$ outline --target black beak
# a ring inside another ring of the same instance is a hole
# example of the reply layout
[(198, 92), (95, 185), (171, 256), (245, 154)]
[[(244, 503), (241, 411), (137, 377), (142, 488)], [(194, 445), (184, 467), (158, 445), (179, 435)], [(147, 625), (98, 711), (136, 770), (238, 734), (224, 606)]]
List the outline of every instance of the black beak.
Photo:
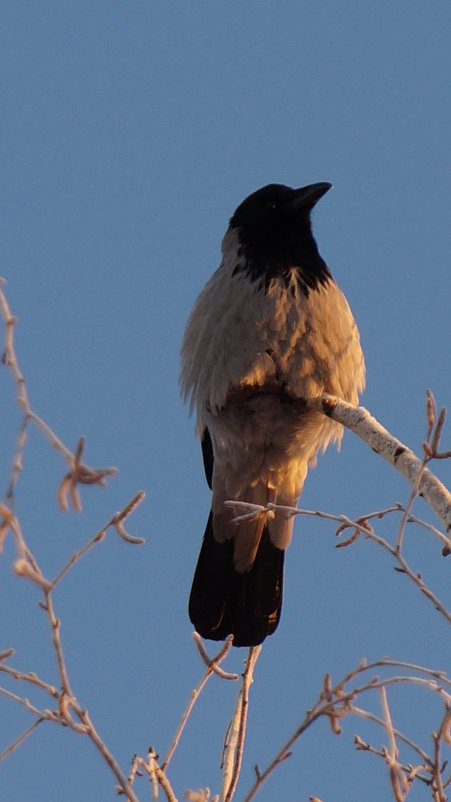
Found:
[(321, 182), (309, 185), (293, 190), (293, 194), (289, 204), (294, 210), (307, 209), (312, 209), (318, 201), (328, 190), (332, 188), (332, 184), (327, 182)]

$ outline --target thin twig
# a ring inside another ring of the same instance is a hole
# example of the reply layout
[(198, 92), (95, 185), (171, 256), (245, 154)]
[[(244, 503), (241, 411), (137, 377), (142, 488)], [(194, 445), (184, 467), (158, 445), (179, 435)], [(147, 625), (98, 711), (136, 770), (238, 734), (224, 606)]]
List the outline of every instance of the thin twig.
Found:
[(60, 570), (51, 583), (51, 590), (53, 590), (74, 564), (87, 554), (94, 545), (102, 540), (106, 533), (106, 528), (103, 528), (81, 549), (73, 554), (70, 559), (62, 569)]
[(346, 690), (348, 684), (362, 674), (366, 674), (378, 668), (406, 666), (405, 663), (383, 658), (369, 663), (362, 661), (358, 667), (348, 672), (342, 680), (332, 687), (330, 682), (325, 683), (316, 703), (307, 712), (305, 717), (299, 726), (264, 770), (259, 770), (254, 784), (246, 796), (243, 802), (250, 802), (270, 774), (285, 760), (290, 756), (293, 745), (311, 725), (321, 717), (326, 716), (331, 720), (336, 720), (349, 713), (355, 698), (366, 692), (375, 690), (398, 683), (414, 683), (440, 693), (445, 701), (445, 705), (450, 705), (451, 697), (435, 679), (428, 679), (427, 677), (435, 677), (438, 672), (420, 666), (421, 673), (426, 673), (426, 678), (411, 676), (400, 676), (388, 677), (381, 680), (377, 677), (373, 677), (362, 684)]
[[(394, 735), (407, 746), (417, 753), (424, 763), (426, 768), (430, 765), (431, 762), (429, 757), (425, 751), (418, 745), (397, 729), (393, 728)], [(364, 718), (378, 725), (382, 728), (385, 728), (385, 721), (380, 718), (371, 712), (351, 703), (349, 710), (351, 713), (359, 717)], [(354, 736), (360, 740), (359, 736)]]
[[(432, 590), (426, 585), (421, 576), (412, 569), (402, 554), (386, 540), (374, 532), (372, 528), (365, 524), (368, 516), (364, 516), (360, 519), (354, 520), (344, 515), (336, 515), (319, 511), (307, 510), (269, 503), (265, 506), (253, 504), (249, 506), (247, 502), (226, 500), (223, 504), (244, 512), (252, 505), (252, 511), (245, 517), (257, 516), (262, 517), (266, 511), (284, 517), (299, 516), (307, 516), (336, 521), (341, 524), (338, 533), (345, 527), (353, 528), (361, 532), (369, 539), (378, 544), (388, 552), (398, 563), (402, 573), (406, 574), (418, 588), (432, 603), (437, 610), (451, 623), (451, 613)], [(238, 523), (243, 516), (238, 515), (233, 520)], [(347, 542), (348, 546), (356, 538), (352, 538)]]
[(155, 770), (156, 776), (161, 787), (165, 793), (167, 798), (168, 802), (177, 802), (177, 799), (167, 776), (165, 772), (156, 763)]
[[(428, 522), (410, 513), (408, 517), (408, 523), (412, 523), (417, 525), (427, 530), (441, 541), (445, 547), (449, 547), (449, 539), (438, 529)], [(399, 504), (399, 510), (403, 511), (403, 506)]]
[(381, 666), (386, 667), (395, 667), (406, 668), (426, 675), (433, 679), (440, 680), (442, 683), (451, 687), (451, 679), (449, 678), (444, 670), (438, 670), (416, 664), (409, 661), (397, 660), (393, 660), (387, 657), (385, 657), (365, 667), (369, 668)]
[(442, 772), (441, 745), (445, 736), (447, 736), (447, 732), (450, 726), (451, 718), (451, 701), (446, 706), (445, 712), (438, 732), (433, 732), (432, 737), (434, 745), (433, 777), (434, 783), (434, 792), (436, 793), (438, 802), (446, 802), (447, 798), (445, 792), (442, 780)]
[[(407, 780), (410, 784), (416, 779), (417, 779), (429, 786), (431, 785), (430, 772), (430, 767), (426, 764), (421, 764), (414, 766), (410, 763), (406, 765), (402, 763), (398, 763), (399, 767), (405, 775)], [(354, 738), (354, 743), (358, 751), (363, 751), (372, 754), (381, 758), (386, 762), (386, 758), (387, 752), (385, 747), (379, 749), (364, 741), (360, 736), (356, 735)], [(385, 723), (381, 721), (382, 727)]]
[(386, 686), (382, 684), (380, 691), (384, 720), (384, 724), (389, 740), (389, 749), (384, 749), (384, 757), (389, 767), (390, 777), (392, 788), (396, 802), (403, 802), (408, 790), (408, 782), (404, 773), (398, 761), (398, 750), (389, 707)]
[(223, 763), (223, 783), (220, 798), (221, 802), (231, 802), (235, 792), (241, 769), (246, 729), (250, 687), (253, 681), (253, 674), (255, 666), (261, 651), (261, 646), (250, 647), (240, 690), (238, 694), (234, 715), (228, 730), (228, 736), (224, 750)]
[[(128, 778), (129, 783), (132, 785), (136, 776), (143, 776), (139, 770), (140, 766), (146, 773), (152, 786), (152, 796), (153, 800), (158, 800), (158, 785), (162, 788), (167, 798), (168, 802), (177, 802), (176, 796), (169, 780), (165, 772), (158, 764), (158, 756), (151, 746), (148, 751), (147, 761), (136, 754), (132, 761), (132, 768)], [(117, 790), (119, 793), (123, 793), (122, 787), (118, 787)]]
[(42, 710), (34, 705), (26, 698), (20, 696), (5, 688), (0, 685), (0, 694), (24, 707), (29, 712), (39, 718), (47, 720), (57, 720), (58, 715), (48, 710)]
[[(61, 684), (61, 693), (33, 674), (25, 674), (1, 664), (0, 669), (16, 679), (36, 685), (58, 699), (58, 711), (40, 710), (26, 699), (0, 687), (0, 693), (22, 705), (37, 717), (37, 721), (47, 720), (69, 727), (78, 732), (88, 735), (113, 771), (130, 802), (138, 802), (136, 795), (92, 723), (88, 712), (80, 706), (71, 688), (61, 640), (60, 622), (55, 613), (51, 591), (73, 565), (99, 541), (109, 526), (114, 526), (118, 534), (127, 541), (137, 543), (143, 540), (128, 535), (124, 528), (123, 521), (145, 495), (141, 491), (122, 512), (115, 514), (104, 529), (99, 533), (80, 551), (76, 552), (51, 584), (44, 576), (36, 559), (28, 547), (23, 536), (18, 518), (14, 514), (14, 490), (21, 471), (28, 423), (33, 422), (43, 432), (50, 442), (66, 459), (69, 469), (60, 486), (59, 497), (61, 508), (67, 509), (69, 495), (75, 510), (81, 510), (81, 503), (78, 485), (85, 484), (105, 485), (105, 479), (116, 472), (116, 468), (94, 469), (82, 463), (84, 437), (80, 439), (74, 454), (69, 450), (43, 419), (38, 416), (30, 406), (25, 379), (20, 368), (14, 345), (14, 331), (16, 319), (11, 312), (5, 295), (0, 287), (0, 311), (5, 321), (5, 337), (2, 361), (9, 368), (17, 387), (17, 399), (23, 413), (8, 491), (9, 506), (1, 505), (0, 513), (3, 519), (0, 523), (0, 534), (2, 538), (10, 528), (15, 538), (18, 554), (14, 567), (17, 574), (27, 577), (41, 588), (44, 594), (44, 603), (40, 605), (46, 612), (49, 621)], [(15, 748), (37, 724), (36, 723), (8, 748)], [(10, 655), (9, 650), (1, 654), (4, 659)], [(72, 713), (79, 719), (80, 724), (73, 719)]]
[(32, 725), (31, 725), (24, 731), (7, 747), (0, 753), (0, 762), (6, 757), (14, 751), (17, 747), (23, 743), (26, 739), (45, 719), (42, 716), (34, 721)]
[(420, 470), (413, 485), (407, 504), (404, 509), (398, 531), (397, 540), (395, 549), (398, 554), (401, 552), (405, 529), (411, 510), (419, 492), (419, 488), (424, 471), (428, 460), (425, 456), (422, 462), (422, 465)]
[[(144, 491), (140, 491), (122, 511), (113, 515), (110, 519), (84, 547), (72, 555), (70, 559), (66, 564), (58, 573), (51, 583), (52, 591), (55, 587), (72, 567), (91, 550), (93, 546), (102, 541), (106, 534), (109, 528), (114, 527), (117, 532), (118, 523), (122, 523), (125, 519), (145, 497)], [(136, 544), (140, 544), (146, 542), (141, 538), (134, 538), (127, 534), (126, 541)], [(119, 535), (124, 539), (122, 534)]]
[(116, 760), (97, 731), (89, 715), (88, 711), (83, 709), (76, 705), (76, 711), (82, 723), (86, 729), (86, 733), (97, 748), (99, 752), (110, 767), (116, 777), (121, 788), (127, 797), (128, 802), (140, 802), (128, 780), (121, 770)]
[(0, 663), (0, 672), (7, 674), (13, 677), (14, 679), (32, 684), (46, 691), (53, 698), (59, 698), (59, 691), (52, 685), (39, 678), (36, 674), (31, 672), (27, 673), (22, 672), (7, 665), (2, 660)]
[(219, 669), (219, 664), (227, 655), (233, 643), (233, 638), (229, 637), (224, 644), (216, 656), (212, 660), (208, 656), (199, 635), (194, 632), (194, 639), (200, 654), (207, 667), (204, 674), (196, 688), (192, 691), (190, 700), (182, 716), (167, 754), (161, 765), (161, 770), (164, 772), (167, 768), (172, 758), (179, 743), (182, 734), (193, 708), (203, 688), (210, 677), (214, 673), (226, 680), (237, 680), (239, 675), (233, 674), (229, 674)]
[(71, 495), (75, 508), (79, 508), (79, 501), (78, 490), (76, 486), (78, 482), (86, 484), (105, 484), (105, 478), (116, 473), (117, 468), (95, 469), (81, 463), (81, 453), (83, 446), (83, 440), (79, 441), (79, 446), (75, 454), (69, 449), (42, 418), (34, 412), (30, 404), (25, 379), (20, 367), (15, 349), (14, 336), (14, 331), (17, 319), (11, 312), (6, 296), (1, 287), (5, 283), (5, 279), (0, 279), (0, 310), (5, 322), (5, 337), (2, 358), (3, 363), (9, 368), (17, 387), (17, 401), (23, 412), (23, 419), (20, 426), (9, 486), (7, 493), (7, 500), (13, 505), (15, 485), (22, 470), (22, 455), (26, 440), (26, 429), (31, 420), (46, 436), (54, 448), (63, 455), (69, 466), (69, 472), (64, 479), (60, 489), (60, 499), (63, 509), (67, 508), (66, 494), (71, 489)]

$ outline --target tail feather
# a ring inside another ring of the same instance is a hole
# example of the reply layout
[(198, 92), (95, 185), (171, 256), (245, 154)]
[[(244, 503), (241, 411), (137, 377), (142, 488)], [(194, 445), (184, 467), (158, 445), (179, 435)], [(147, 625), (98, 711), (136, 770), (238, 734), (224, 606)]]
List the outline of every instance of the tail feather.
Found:
[(234, 634), (234, 646), (252, 646), (260, 643), (278, 627), (282, 603), (284, 552), (271, 543), (267, 527), (264, 528), (253, 566), (249, 572), (239, 573), (234, 566), (234, 539), (219, 542), (214, 539), (212, 517), (210, 513), (193, 581), (189, 603), (189, 616), (197, 632), (203, 637), (215, 640), (223, 640), (230, 634)]

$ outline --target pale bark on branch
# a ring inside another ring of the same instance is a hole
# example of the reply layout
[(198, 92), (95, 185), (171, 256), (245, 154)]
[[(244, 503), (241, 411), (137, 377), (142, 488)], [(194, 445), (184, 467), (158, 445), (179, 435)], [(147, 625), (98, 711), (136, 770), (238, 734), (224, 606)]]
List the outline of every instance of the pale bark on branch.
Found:
[(451, 532), (451, 493), (443, 484), (410, 449), (386, 429), (363, 407), (350, 404), (334, 396), (325, 394), (319, 398), (306, 400), (307, 407), (321, 412), (353, 432), (372, 448), (374, 452), (381, 456), (405, 477), (412, 487), (417, 487), (417, 491), (440, 519), (448, 536)]

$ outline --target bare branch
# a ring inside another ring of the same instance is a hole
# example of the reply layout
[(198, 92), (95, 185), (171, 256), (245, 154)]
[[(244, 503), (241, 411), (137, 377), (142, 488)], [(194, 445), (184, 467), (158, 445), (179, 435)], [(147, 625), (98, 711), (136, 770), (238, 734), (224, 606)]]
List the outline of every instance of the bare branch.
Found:
[[(397, 739), (401, 741), (418, 754), (423, 761), (423, 768), (430, 768), (430, 759), (426, 752), (414, 742), (396, 728), (392, 728)], [(350, 706), (350, 712), (359, 717), (364, 718), (376, 724), (381, 728), (385, 728), (385, 721), (369, 711), (362, 708), (356, 705), (352, 704)], [(360, 737), (356, 735), (354, 739), (358, 749), (368, 749), (368, 744), (365, 744)]]
[(217, 674), (220, 678), (227, 680), (238, 680), (238, 675), (234, 674), (230, 674), (220, 669), (219, 664), (226, 657), (229, 652), (233, 642), (233, 637), (231, 636), (227, 639), (215, 658), (211, 659), (208, 656), (198, 633), (194, 632), (193, 635), (196, 645), (203, 660), (207, 667), (205, 673), (198, 685), (192, 692), (189, 702), (183, 714), (168, 752), (161, 765), (161, 770), (164, 772), (167, 768), (179, 743), (182, 734), (195, 703), (207, 681), (213, 673)]
[(125, 538), (118, 530), (118, 527), (134, 510), (145, 497), (145, 493), (141, 490), (121, 512), (115, 513), (99, 532), (80, 550), (74, 553), (68, 562), (58, 573), (54, 579), (50, 584), (52, 591), (61, 580), (72, 567), (77, 562), (90, 551), (92, 547), (103, 540), (109, 528), (114, 527), (122, 539), (131, 544), (141, 544), (145, 542), (144, 538), (133, 537), (127, 533)]
[(11, 753), (26, 740), (26, 739), (44, 720), (44, 718), (39, 718), (35, 721), (25, 730), (7, 747), (0, 754), (0, 762)]
[(0, 662), (0, 672), (7, 674), (17, 680), (26, 682), (36, 686), (47, 692), (53, 699), (58, 699), (60, 695), (59, 691), (52, 685), (43, 680), (33, 672), (26, 673), (4, 664), (4, 662)]
[[(294, 516), (310, 516), (339, 522), (341, 526), (336, 530), (338, 535), (347, 527), (357, 530), (343, 545), (350, 545), (357, 539), (358, 533), (362, 533), (369, 539), (378, 544), (394, 557), (400, 567), (395, 569), (408, 576), (418, 588), (431, 602), (438, 611), (451, 623), (451, 613), (432, 590), (424, 582), (420, 574), (414, 571), (407, 562), (401, 551), (375, 532), (367, 523), (369, 515), (353, 520), (344, 515), (336, 515), (319, 511), (305, 510), (269, 502), (266, 506), (226, 500), (223, 504), (242, 511), (251, 509), (246, 518), (261, 517), (267, 510), (272, 513), (283, 517)], [(242, 515), (233, 519), (237, 521), (242, 520)]]
[(38, 718), (45, 720), (57, 720), (57, 715), (48, 710), (42, 710), (33, 704), (26, 698), (20, 696), (5, 688), (0, 685), (0, 695), (1, 695), (17, 703), (22, 706)]
[(451, 699), (445, 704), (445, 712), (438, 731), (432, 733), (432, 737), (434, 744), (433, 779), (433, 785), (436, 796), (438, 802), (447, 802), (447, 797), (445, 793), (444, 786), (442, 779), (442, 771), (441, 746), (442, 742), (450, 744), (451, 708)]
[(241, 769), (246, 729), (250, 687), (253, 681), (253, 674), (255, 666), (261, 651), (262, 646), (254, 646), (249, 649), (248, 656), (240, 690), (238, 696), (233, 717), (228, 729), (223, 758), (223, 780), (220, 798), (221, 802), (231, 802), (235, 792)]
[(46, 436), (54, 448), (63, 455), (69, 466), (69, 470), (61, 484), (58, 496), (62, 509), (68, 509), (67, 494), (70, 493), (73, 506), (77, 510), (81, 509), (81, 503), (76, 483), (105, 485), (105, 479), (117, 472), (117, 468), (94, 469), (82, 463), (81, 458), (85, 440), (81, 438), (74, 455), (42, 418), (35, 413), (30, 404), (25, 379), (22, 373), (15, 350), (14, 337), (14, 329), (18, 319), (12, 314), (6, 297), (1, 287), (5, 283), (5, 279), (0, 279), (0, 312), (5, 322), (5, 338), (2, 356), (2, 361), (9, 369), (15, 381), (17, 389), (17, 401), (23, 412), (23, 419), (20, 427), (10, 482), (7, 494), (7, 501), (13, 502), (15, 485), (22, 470), (22, 455), (26, 439), (26, 431), (28, 423), (32, 421)]
[(310, 409), (314, 409), (321, 412), (352, 431), (369, 445), (375, 452), (381, 456), (400, 472), (412, 486), (416, 485), (419, 475), (418, 491), (443, 523), (447, 535), (451, 532), (451, 493), (429, 469), (423, 469), (422, 461), (406, 446), (383, 427), (364, 407), (355, 406), (330, 395), (324, 395), (317, 399), (308, 399), (307, 404)]
[[(266, 768), (258, 773), (254, 784), (243, 801), (250, 802), (270, 774), (285, 760), (290, 756), (293, 745), (310, 726), (321, 717), (327, 716), (331, 722), (334, 732), (340, 731), (333, 725), (333, 719), (339, 719), (352, 712), (355, 698), (367, 692), (372, 692), (398, 683), (416, 684), (431, 691), (439, 693), (444, 700), (446, 711), (451, 710), (451, 695), (444, 690), (443, 683), (448, 685), (451, 681), (443, 672), (436, 672), (428, 668), (384, 658), (368, 664), (365, 660), (361, 662), (357, 668), (352, 670), (339, 682), (333, 686), (327, 674), (320, 695), (312, 708), (308, 710), (304, 719), (294, 733), (286, 742)], [(399, 774), (403, 767), (394, 758), (396, 747), (395, 737), (397, 732), (388, 718), (386, 709), (384, 719), (378, 722), (389, 731), (391, 750), (379, 753), (389, 765), (393, 779), (392, 783), (394, 792), (402, 792), (405, 786)], [(392, 676), (381, 679), (375, 675), (359, 685), (351, 685), (360, 675), (367, 675), (375, 669), (391, 667), (407, 667), (425, 675), (425, 678), (414, 675)], [(424, 764), (420, 768), (425, 771), (432, 771), (431, 766), (439, 763), (423, 754)], [(440, 739), (445, 741), (445, 733), (449, 724), (443, 718)], [(365, 749), (367, 745), (360, 739), (356, 740), (358, 748)], [(437, 802), (445, 802), (444, 798), (437, 797)], [(436, 681), (436, 676), (440, 676), (440, 682)], [(416, 751), (420, 753), (420, 748), (416, 746)], [(399, 796), (399, 800), (404, 798)]]
[(88, 711), (81, 708), (76, 703), (76, 712), (85, 728), (87, 736), (91, 739), (106, 762), (110, 767), (116, 777), (121, 788), (126, 795), (128, 802), (140, 802), (128, 780), (121, 770), (116, 760), (97, 731), (93, 724), (89, 715)]

